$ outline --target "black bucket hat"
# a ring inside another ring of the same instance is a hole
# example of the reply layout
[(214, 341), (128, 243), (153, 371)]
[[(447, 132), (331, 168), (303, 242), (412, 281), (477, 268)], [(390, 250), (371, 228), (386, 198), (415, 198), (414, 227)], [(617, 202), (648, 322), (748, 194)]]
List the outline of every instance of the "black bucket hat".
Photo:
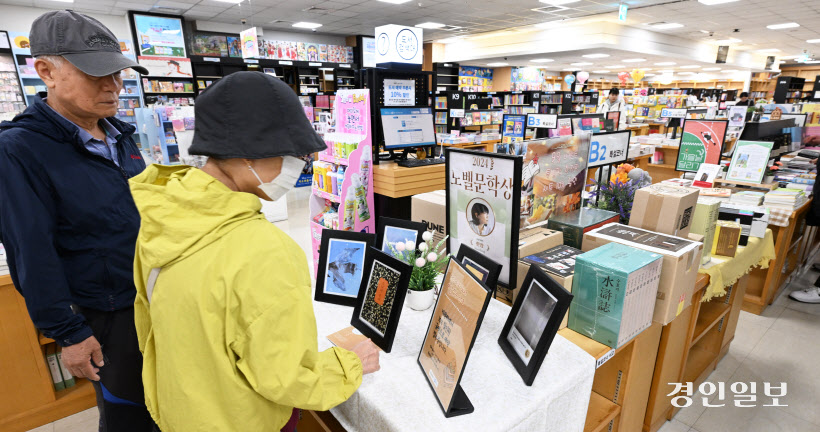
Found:
[(201, 155), (223, 159), (237, 158), (260, 159), (283, 156), (302, 156), (327, 149), (326, 143), (315, 131), (293, 89), (279, 79), (264, 73), (247, 71), (233, 73), (221, 79), (197, 97), (195, 107), (195, 133), (189, 153), (193, 155)]
[(122, 54), (120, 45), (113, 33), (104, 25), (94, 18), (69, 10), (46, 12), (34, 20), (30, 32), (30, 46), (32, 56), (54, 55), (61, 56), (83, 72), (90, 76), (99, 77), (110, 75), (130, 67), (141, 74), (148, 74), (148, 70)]

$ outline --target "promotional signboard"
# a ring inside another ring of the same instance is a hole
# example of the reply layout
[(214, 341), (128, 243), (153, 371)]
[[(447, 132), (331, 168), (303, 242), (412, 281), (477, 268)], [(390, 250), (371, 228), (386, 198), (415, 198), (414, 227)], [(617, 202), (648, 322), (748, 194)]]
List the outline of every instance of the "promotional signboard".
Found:
[(761, 183), (763, 179), (773, 146), (774, 142), (738, 141), (726, 176), (726, 180), (757, 183)]
[(684, 124), (675, 169), (679, 171), (697, 172), (701, 164), (705, 163), (714, 164), (719, 164), (723, 150), (724, 142), (728, 125), (728, 120), (687, 120)]
[(614, 132), (602, 133), (593, 134), (590, 146), (588, 168), (625, 162), (628, 157), (628, 152), (631, 135), (631, 131), (618, 131)]
[(423, 58), (423, 32), (421, 28), (403, 26), (391, 24), (375, 28), (376, 42), (376, 64), (397, 63), (412, 64), (421, 65)]

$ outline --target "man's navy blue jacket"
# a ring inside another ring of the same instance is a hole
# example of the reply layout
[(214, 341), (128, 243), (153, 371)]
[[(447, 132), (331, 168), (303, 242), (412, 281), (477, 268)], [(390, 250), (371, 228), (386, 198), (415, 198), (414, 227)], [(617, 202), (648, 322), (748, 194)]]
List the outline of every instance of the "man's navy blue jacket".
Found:
[(63, 347), (78, 343), (93, 335), (83, 316), (72, 312), (70, 304), (101, 311), (112, 311), (133, 306), (136, 292), (133, 279), (133, 260), (140, 219), (129, 189), (128, 179), (144, 171), (145, 164), (132, 137), (135, 128), (113, 117), (106, 119), (121, 132), (117, 144), (120, 167), (104, 157), (94, 155), (85, 148), (79, 136), (79, 128), (54, 112), (40, 98), (12, 121), (0, 123), (0, 231), (6, 251), (12, 280), (23, 295), (30, 315), (36, 327)]

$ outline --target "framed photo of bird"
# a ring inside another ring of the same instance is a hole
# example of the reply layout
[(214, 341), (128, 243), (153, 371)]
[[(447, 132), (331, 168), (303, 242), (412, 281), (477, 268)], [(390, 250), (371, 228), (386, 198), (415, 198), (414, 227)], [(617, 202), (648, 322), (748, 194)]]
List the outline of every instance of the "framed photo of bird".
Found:
[(353, 307), (356, 303), (364, 271), (365, 258), (368, 248), (376, 244), (376, 235), (365, 233), (323, 229), (319, 253), (319, 261), (314, 298), (317, 301)]

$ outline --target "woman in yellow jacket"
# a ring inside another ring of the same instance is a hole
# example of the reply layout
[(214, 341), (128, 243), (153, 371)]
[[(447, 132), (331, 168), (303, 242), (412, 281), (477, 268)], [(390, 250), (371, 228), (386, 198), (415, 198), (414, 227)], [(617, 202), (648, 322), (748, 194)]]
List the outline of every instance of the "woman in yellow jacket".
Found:
[(134, 310), (140, 349), (144, 356), (143, 376), (146, 405), (162, 432), (215, 431), (265, 431), (294, 430), (297, 409), (328, 410), (349, 398), (360, 385), (363, 374), (378, 370), (378, 349), (368, 340), (351, 351), (335, 348), (319, 353), (315, 318), (312, 306), (311, 280), (305, 254), (296, 243), (262, 216), (260, 199), (276, 200), (293, 187), (305, 163), (296, 157), (326, 148), (324, 142), (315, 134), (291, 88), (276, 78), (257, 72), (237, 72), (221, 80), (197, 98), (195, 138), (189, 152), (210, 157), (203, 168), (152, 165), (131, 181), (132, 192), (142, 219), (136, 250), (135, 277), (138, 292)]

